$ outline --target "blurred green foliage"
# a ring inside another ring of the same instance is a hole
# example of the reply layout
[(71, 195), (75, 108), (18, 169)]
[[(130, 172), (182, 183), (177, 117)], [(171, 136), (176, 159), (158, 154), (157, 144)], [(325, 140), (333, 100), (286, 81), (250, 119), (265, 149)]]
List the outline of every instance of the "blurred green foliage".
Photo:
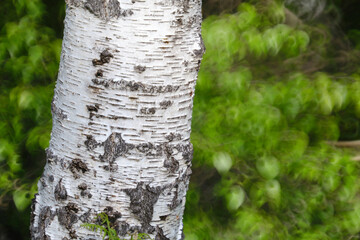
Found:
[[(0, 113), (0, 213), (1, 217), (0, 224), (5, 228), (10, 229), (12, 239), (28, 239), (29, 207), (34, 194), (37, 190), (36, 184), (44, 164), (44, 149), (48, 146), (51, 128), (51, 118), (50, 107), (55, 80), (57, 72), (61, 47), (61, 39), (55, 38), (55, 31), (41, 23), (44, 19), (45, 7), (41, 0), (15, 0), (2, 2), (0, 25), (0, 100), (1, 104)], [(2, 234), (6, 232), (2, 229)]]
[[(360, 139), (360, 68), (359, 64), (360, 36), (355, 5), (357, 0), (330, 1), (318, 19), (305, 20), (297, 17), (295, 10), (285, 7), (283, 2), (272, 0), (257, 0), (242, 2), (238, 0), (206, 0), (204, 6), (206, 16), (219, 10), (226, 10), (232, 14), (207, 17), (203, 24), (203, 37), (207, 49), (199, 74), (194, 105), (192, 141), (194, 145), (193, 175), (188, 193), (184, 226), (187, 240), (220, 239), (246, 239), (253, 240), (294, 239), (298, 240), (357, 239), (360, 231), (360, 165), (354, 159), (360, 152), (333, 147), (329, 142)], [(0, 239), (5, 232), (10, 239), (28, 239), (29, 206), (45, 162), (43, 153), (50, 139), (51, 123), (50, 105), (59, 62), (64, 12), (63, 0), (3, 0), (0, 12), (4, 17), (0, 19), (0, 122), (0, 216)]]
[[(263, 1), (259, 0), (240, 4), (237, 13), (210, 17), (203, 22), (203, 38), (207, 48), (202, 64), (197, 85), (193, 116), (192, 141), (195, 147), (194, 162), (194, 174), (188, 196), (185, 218), (185, 235), (188, 240), (217, 239), (246, 239), (253, 240), (294, 239), (299, 240), (356, 239), (360, 231), (359, 163), (352, 159), (356, 153), (333, 147), (328, 141), (359, 139), (360, 97), (360, 76), (359, 53), (353, 48), (345, 48), (347, 37), (339, 35), (328, 26), (320, 22), (307, 23), (289, 12), (280, 1)], [(349, 32), (357, 47), (360, 43), (356, 38), (358, 29)], [(346, 59), (342, 58), (340, 54), (348, 55)]]

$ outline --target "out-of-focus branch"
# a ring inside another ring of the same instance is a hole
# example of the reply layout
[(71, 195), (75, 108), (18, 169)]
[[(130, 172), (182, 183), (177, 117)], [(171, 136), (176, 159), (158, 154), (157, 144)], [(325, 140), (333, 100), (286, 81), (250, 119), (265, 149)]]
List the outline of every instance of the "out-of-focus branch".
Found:
[(357, 148), (359, 147), (360, 149), (360, 140), (357, 140), (353, 141), (329, 141), (327, 142), (328, 144), (336, 147), (349, 148)]

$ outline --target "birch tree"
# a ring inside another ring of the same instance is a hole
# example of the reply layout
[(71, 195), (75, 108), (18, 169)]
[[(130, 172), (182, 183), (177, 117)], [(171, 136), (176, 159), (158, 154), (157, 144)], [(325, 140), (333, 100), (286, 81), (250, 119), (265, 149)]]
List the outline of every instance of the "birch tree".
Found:
[(121, 238), (128, 238), (131, 233), (146, 233), (156, 240), (183, 239), (182, 222), (186, 193), (191, 172), (192, 146), (190, 142), (191, 118), (195, 84), (204, 48), (201, 37), (201, 0), (67, 0), (64, 36), (58, 77), (52, 104), (53, 126), (45, 169), (38, 185), (39, 192), (33, 200), (30, 231), (32, 239), (99, 239), (99, 235), (81, 227), (81, 223), (91, 223), (98, 213), (107, 213), (112, 226)]

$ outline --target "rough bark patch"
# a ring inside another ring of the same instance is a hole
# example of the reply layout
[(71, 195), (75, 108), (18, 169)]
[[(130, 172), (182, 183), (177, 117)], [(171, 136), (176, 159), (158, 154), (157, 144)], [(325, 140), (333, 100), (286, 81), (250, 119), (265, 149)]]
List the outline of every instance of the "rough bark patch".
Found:
[(162, 187), (151, 187), (143, 182), (140, 182), (135, 189), (125, 189), (124, 191), (130, 198), (130, 209), (133, 214), (137, 217), (141, 224), (141, 230), (145, 233), (153, 233), (155, 230), (155, 228), (149, 224), (152, 220), (154, 206), (158, 199), (161, 193), (165, 189)]
[(137, 92), (148, 93), (154, 93), (152, 94), (161, 93), (168, 93), (177, 92), (181, 86), (179, 85), (173, 85), (159, 86), (155, 85), (145, 84), (139, 82), (122, 80), (117, 81), (112, 79), (92, 79), (92, 82), (96, 85), (100, 85), (106, 88), (110, 87), (114, 89), (131, 91), (132, 92), (139, 91)]

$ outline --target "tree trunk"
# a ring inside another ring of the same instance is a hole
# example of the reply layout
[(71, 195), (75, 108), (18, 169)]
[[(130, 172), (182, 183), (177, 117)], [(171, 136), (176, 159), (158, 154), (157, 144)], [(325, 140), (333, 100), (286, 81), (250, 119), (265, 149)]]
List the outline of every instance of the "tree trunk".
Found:
[(191, 172), (192, 148), (190, 141), (192, 107), (196, 78), (204, 48), (201, 38), (201, 0), (67, 0), (64, 36), (59, 73), (52, 105), (53, 126), (45, 169), (38, 185), (39, 192), (33, 201), (30, 227), (32, 239), (99, 239), (99, 235), (80, 226), (80, 224), (93, 222), (97, 214), (106, 212), (113, 227), (122, 238), (128, 238), (131, 233), (148, 233), (154, 240), (182, 239), (182, 221), (186, 192)]

